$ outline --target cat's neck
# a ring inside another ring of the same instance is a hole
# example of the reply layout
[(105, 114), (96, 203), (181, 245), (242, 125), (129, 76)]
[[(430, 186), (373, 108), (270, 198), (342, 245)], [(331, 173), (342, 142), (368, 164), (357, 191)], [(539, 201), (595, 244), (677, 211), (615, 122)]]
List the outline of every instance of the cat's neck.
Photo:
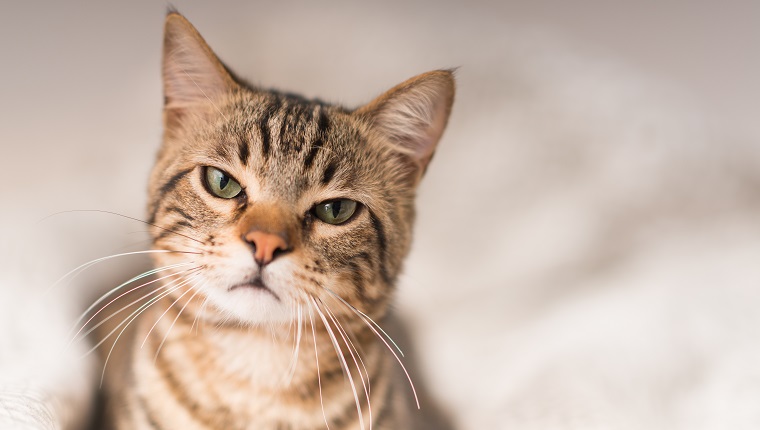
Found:
[(302, 315), (300, 328), (298, 323), (273, 325), (249, 326), (204, 314), (200, 308), (186, 308), (183, 312), (176, 306), (155, 306), (155, 311), (143, 318), (136, 340), (141, 343), (146, 339), (144, 349), (155, 355), (155, 360), (187, 362), (188, 357), (195, 355), (207, 367), (217, 367), (221, 373), (232, 375), (242, 383), (273, 390), (287, 390), (291, 387), (315, 382), (319, 379), (331, 379), (342, 374), (349, 368), (356, 383), (360, 384), (362, 374), (366, 374), (381, 361), (383, 345), (370, 325), (358, 319), (345, 319), (314, 311), (309, 315)]
[[(125, 423), (148, 423), (168, 417), (181, 428), (278, 428), (285, 423), (297, 423), (296, 428), (320, 428), (325, 422), (349, 424), (357, 419), (356, 404), (360, 404), (366, 428), (380, 418), (397, 420), (400, 416), (387, 413), (382, 409), (399, 406), (385, 400), (398, 391), (391, 388), (394, 384), (392, 356), (368, 325), (345, 323), (341, 331), (332, 326), (332, 333), (317, 315), (303, 319), (299, 342), (298, 327), (246, 327), (235, 324), (217, 324), (193, 314), (168, 302), (151, 307), (141, 318), (132, 335), (130, 371), (109, 379), (109, 391), (114, 398), (126, 398), (147, 404), (143, 393), (152, 393), (143, 415), (131, 415), (128, 409), (117, 409), (115, 419)], [(367, 398), (371, 399), (374, 415), (370, 414)], [(347, 390), (347, 383), (354, 386)]]

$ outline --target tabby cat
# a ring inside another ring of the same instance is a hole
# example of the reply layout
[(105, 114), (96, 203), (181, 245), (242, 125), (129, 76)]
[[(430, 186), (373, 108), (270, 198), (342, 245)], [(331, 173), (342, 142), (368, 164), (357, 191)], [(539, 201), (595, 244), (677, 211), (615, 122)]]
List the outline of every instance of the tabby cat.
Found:
[(291, 95), (252, 87), (234, 76), (219, 60), (192, 25), (179, 13), (171, 12), (166, 17), (163, 53), (164, 137), (150, 181), (148, 206), (156, 279), (139, 286), (145, 291), (134, 328), (119, 341), (128, 354), (126, 360), (113, 357), (105, 374), (109, 423), (118, 429), (410, 429), (410, 413), (416, 409), (414, 388), (404, 370), (394, 344), (376, 322), (384, 322), (403, 260), (410, 247), (415, 191), (446, 125), (455, 92), (451, 71), (431, 71), (402, 83), (363, 107), (353, 110)]

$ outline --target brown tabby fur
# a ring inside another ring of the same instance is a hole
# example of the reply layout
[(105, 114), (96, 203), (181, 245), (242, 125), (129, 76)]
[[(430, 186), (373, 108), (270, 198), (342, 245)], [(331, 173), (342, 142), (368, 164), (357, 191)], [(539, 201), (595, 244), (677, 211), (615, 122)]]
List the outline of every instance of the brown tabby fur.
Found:
[[(392, 352), (368, 319), (384, 321), (395, 283), (410, 245), (415, 190), (446, 124), (455, 92), (451, 71), (431, 71), (401, 84), (367, 105), (355, 111), (245, 85), (225, 68), (189, 22), (175, 12), (166, 18), (164, 49), (165, 138), (149, 183), (149, 212), (154, 249), (173, 251), (154, 255), (157, 267), (186, 263), (160, 273), (162, 298), (155, 300), (120, 343), (125, 355), (110, 362), (106, 380), (110, 423), (117, 429), (318, 429), (409, 429), (409, 413), (415, 406), (410, 386)], [(311, 211), (317, 203), (344, 197), (361, 203), (355, 215), (343, 225), (322, 223)], [(205, 166), (217, 167), (239, 182), (244, 190), (241, 196), (227, 200), (212, 195), (204, 184)], [(253, 260), (255, 244), (246, 241), (246, 234), (256, 231), (284, 238), (288, 248), (276, 253), (271, 263), (261, 266)], [(233, 287), (259, 276), (265, 288)]]

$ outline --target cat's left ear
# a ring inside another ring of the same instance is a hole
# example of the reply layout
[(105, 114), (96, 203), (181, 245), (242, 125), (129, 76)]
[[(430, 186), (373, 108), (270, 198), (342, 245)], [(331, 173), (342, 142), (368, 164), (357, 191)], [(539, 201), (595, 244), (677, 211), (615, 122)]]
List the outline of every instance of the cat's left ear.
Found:
[(414, 177), (415, 184), (422, 177), (434, 153), (436, 146), (442, 135), (447, 124), (454, 98), (455, 86), (453, 72), (449, 70), (437, 70), (414, 77), (391, 89), (370, 103), (358, 109), (355, 114), (368, 118), (373, 129), (411, 159), (415, 168)]

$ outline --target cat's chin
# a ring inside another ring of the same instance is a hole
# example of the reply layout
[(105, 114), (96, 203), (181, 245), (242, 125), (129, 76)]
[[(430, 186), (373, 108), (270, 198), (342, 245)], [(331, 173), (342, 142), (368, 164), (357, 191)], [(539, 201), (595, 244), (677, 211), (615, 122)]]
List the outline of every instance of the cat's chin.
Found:
[(244, 291), (249, 290), (255, 294), (260, 293), (258, 292), (271, 294), (277, 301), (281, 301), (280, 297), (271, 289), (259, 278), (257, 278), (250, 281), (244, 282), (230, 287), (229, 292), (238, 291)]
[(208, 292), (208, 299), (227, 319), (232, 318), (244, 325), (258, 325), (289, 324), (293, 319), (292, 309), (283, 303), (277, 293), (262, 283), (252, 282), (245, 282), (231, 287), (224, 291)]

